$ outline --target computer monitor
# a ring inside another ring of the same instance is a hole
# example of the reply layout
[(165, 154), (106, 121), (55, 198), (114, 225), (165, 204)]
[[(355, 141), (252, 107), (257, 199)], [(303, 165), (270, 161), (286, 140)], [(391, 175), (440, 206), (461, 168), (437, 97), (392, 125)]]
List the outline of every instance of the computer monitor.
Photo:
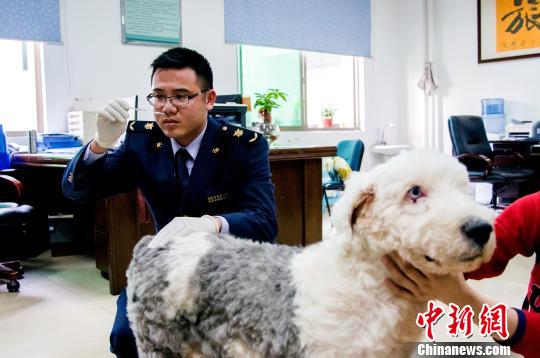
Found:
[(241, 104), (242, 102), (242, 98), (241, 94), (228, 94), (226, 95), (218, 95), (216, 99), (216, 103), (234, 103)]
[(224, 120), (232, 124), (245, 127), (246, 125), (246, 118), (247, 105), (231, 103), (229, 104), (216, 103), (213, 108), (208, 114), (210, 118), (220, 119)]

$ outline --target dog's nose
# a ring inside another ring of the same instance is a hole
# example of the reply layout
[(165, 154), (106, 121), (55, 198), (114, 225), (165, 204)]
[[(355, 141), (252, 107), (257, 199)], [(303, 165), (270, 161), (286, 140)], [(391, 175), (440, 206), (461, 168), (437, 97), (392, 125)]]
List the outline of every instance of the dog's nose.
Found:
[(478, 246), (483, 247), (485, 243), (489, 240), (492, 229), (491, 224), (486, 221), (482, 219), (477, 218), (473, 218), (466, 221), (461, 227), (462, 232), (470, 239), (478, 245)]

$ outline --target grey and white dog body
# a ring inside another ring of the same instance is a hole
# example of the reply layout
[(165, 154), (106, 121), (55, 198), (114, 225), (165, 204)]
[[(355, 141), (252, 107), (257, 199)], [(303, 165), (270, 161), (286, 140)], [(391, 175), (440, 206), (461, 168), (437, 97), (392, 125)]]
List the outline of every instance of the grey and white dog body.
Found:
[[(197, 352), (208, 357), (236, 355), (249, 356), (247, 347), (266, 356), (299, 356), (301, 352), (297, 329), (292, 321), (294, 315), (293, 302), (295, 291), (289, 268), (291, 258), (300, 249), (266, 244), (259, 244), (237, 239), (228, 235), (213, 235), (205, 233), (194, 233), (186, 237), (169, 243), (165, 247), (155, 250), (146, 248), (151, 237), (145, 237), (137, 246), (135, 256), (129, 270), (129, 314), (134, 324), (134, 330), (139, 338), (138, 343), (139, 349), (146, 353), (160, 353), (164, 356), (182, 356), (189, 352)], [(189, 262), (179, 263), (170, 253), (177, 250), (190, 255)]]
[[(194, 233), (181, 235), (157, 248), (148, 248), (151, 237), (145, 237), (137, 245), (128, 272), (128, 314), (136, 337), (139, 354), (144, 357), (339, 357), (391, 357), (408, 356), (410, 347), (406, 342), (419, 340), (420, 329), (416, 326), (415, 317), (426, 307), (394, 297), (383, 283), (386, 275), (380, 257), (395, 250), (406, 260), (425, 272), (442, 273), (471, 271), (490, 258), (494, 245), (491, 223), (494, 217), (491, 211), (475, 203), (469, 192), (467, 172), (454, 158), (433, 152), (413, 151), (401, 155), (365, 174), (357, 175), (347, 183), (345, 192), (334, 210), (335, 233), (332, 238), (306, 248), (296, 248), (280, 245), (261, 244), (224, 235)], [(474, 235), (467, 228), (475, 226)]]

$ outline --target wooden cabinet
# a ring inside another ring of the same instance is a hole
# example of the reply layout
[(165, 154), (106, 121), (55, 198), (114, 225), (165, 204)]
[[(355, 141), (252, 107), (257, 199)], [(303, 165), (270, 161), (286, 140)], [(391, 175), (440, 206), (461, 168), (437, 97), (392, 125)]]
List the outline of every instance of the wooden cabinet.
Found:
[(275, 195), (279, 230), (277, 238), (278, 243), (290, 245), (300, 245), (304, 246), (322, 240), (322, 158), (336, 155), (336, 147), (312, 147), (310, 148), (294, 148), (272, 149), (269, 158), (273, 181), (275, 185)]
[(118, 294), (126, 284), (125, 272), (131, 260), (133, 249), (139, 239), (146, 235), (155, 234), (154, 226), (152, 221), (141, 220), (139, 213), (140, 208), (137, 204), (138, 196), (138, 192), (119, 194), (113, 197), (94, 203), (94, 230), (95, 246), (96, 266), (105, 276), (109, 278), (110, 286), (110, 292), (113, 294)]

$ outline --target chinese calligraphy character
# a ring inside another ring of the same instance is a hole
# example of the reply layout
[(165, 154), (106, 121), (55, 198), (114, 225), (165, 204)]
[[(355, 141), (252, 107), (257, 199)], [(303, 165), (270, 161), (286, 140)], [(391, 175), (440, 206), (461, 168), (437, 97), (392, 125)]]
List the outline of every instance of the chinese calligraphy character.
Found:
[(513, 15), (513, 18), (509, 25), (506, 27), (505, 31), (510, 33), (515, 34), (522, 29), (525, 21), (525, 29), (529, 31), (534, 28), (540, 29), (540, 13), (538, 10), (539, 0), (527, 0), (528, 8), (525, 12), (525, 20), (524, 19), (522, 14), (524, 7), (522, 6), (523, 0), (514, 0), (514, 7), (520, 7), (504, 15), (501, 19), (501, 21), (505, 21), (508, 18)]
[(501, 303), (494, 306), (490, 308), (487, 304), (483, 304), (482, 309), (479, 315), (479, 320), (480, 334), (484, 336), (490, 335), (494, 333), (498, 333), (500, 337), (504, 339), (508, 338), (507, 319), (507, 306)]
[(419, 327), (423, 328), (427, 326), (426, 334), (428, 339), (432, 341), (434, 340), (433, 335), (433, 326), (443, 315), (443, 309), (437, 306), (435, 306), (434, 301), (430, 300), (428, 303), (428, 311), (424, 313), (419, 313), (417, 316), (416, 323)]
[(451, 321), (447, 326), (449, 334), (456, 337), (460, 331), (464, 333), (464, 337), (470, 337), (472, 334), (472, 326), (474, 313), (471, 306), (467, 305), (460, 310), (459, 306), (458, 306), (450, 302), (449, 306), (451, 310), (449, 314)]

